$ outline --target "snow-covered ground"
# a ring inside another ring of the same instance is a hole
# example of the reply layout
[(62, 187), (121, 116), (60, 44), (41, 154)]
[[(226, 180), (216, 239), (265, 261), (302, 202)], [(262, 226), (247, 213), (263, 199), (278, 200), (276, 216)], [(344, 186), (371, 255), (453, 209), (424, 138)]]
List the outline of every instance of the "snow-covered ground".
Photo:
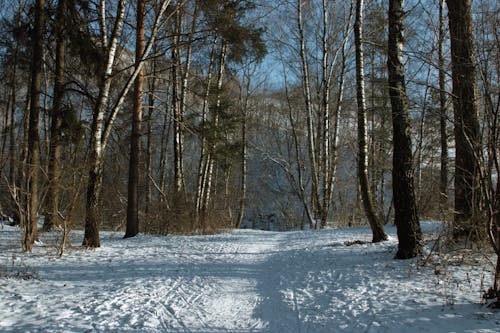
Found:
[[(390, 242), (345, 246), (345, 241), (370, 240), (369, 228), (277, 233), (251, 230), (241, 230), (210, 236), (156, 236), (144, 235), (124, 240), (121, 233), (102, 233), (102, 247), (96, 250), (78, 249), (82, 236), (80, 232), (72, 232), (74, 248), (58, 259), (53, 243), (55, 235), (46, 235), (45, 245), (37, 245), (32, 254), (20, 254), (19, 249), (19, 228), (4, 226), (0, 230), (0, 299), (0, 332), (263, 332), (276, 333), (313, 332), (500, 332), (500, 313), (480, 305), (481, 279), (489, 285), (491, 278), (491, 266), (476, 263), (476, 268), (465, 264), (418, 267), (415, 260), (399, 261), (393, 259), (397, 242), (394, 228), (389, 228)], [(426, 223), (425, 229), (435, 228), (436, 224)]]

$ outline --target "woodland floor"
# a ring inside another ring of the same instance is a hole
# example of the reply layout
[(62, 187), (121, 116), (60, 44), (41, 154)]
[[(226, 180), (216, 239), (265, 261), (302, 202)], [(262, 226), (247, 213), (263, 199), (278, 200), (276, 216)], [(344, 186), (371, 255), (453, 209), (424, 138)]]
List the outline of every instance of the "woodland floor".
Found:
[[(37, 245), (32, 254), (22, 254), (19, 249), (19, 228), (3, 225), (0, 230), (0, 332), (266, 332), (270, 333), (325, 332), (500, 332), (500, 313), (481, 304), (481, 283), (490, 284), (492, 267), (483, 259), (459, 261), (441, 256), (430, 256), (424, 268), (414, 260), (393, 260), (397, 244), (394, 228), (389, 226), (390, 240), (383, 243), (345, 245), (356, 240), (370, 241), (370, 232), (368, 228), (334, 229), (318, 231), (276, 232), (241, 230), (210, 236), (160, 236), (142, 235), (124, 240), (121, 233), (102, 232), (101, 248), (94, 250), (79, 249), (83, 233), (76, 231), (71, 233), (73, 248), (60, 258), (56, 254), (57, 232), (43, 235), (42, 243)], [(423, 223), (424, 230), (437, 232), (439, 223)]]

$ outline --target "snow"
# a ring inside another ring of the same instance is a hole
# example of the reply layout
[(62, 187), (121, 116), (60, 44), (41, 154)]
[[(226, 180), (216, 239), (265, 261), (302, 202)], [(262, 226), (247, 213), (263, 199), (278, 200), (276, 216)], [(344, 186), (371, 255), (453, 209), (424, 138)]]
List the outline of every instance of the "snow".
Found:
[[(443, 263), (438, 267), (431, 261), (423, 268), (414, 260), (393, 260), (397, 244), (394, 228), (387, 228), (391, 239), (385, 243), (345, 245), (345, 241), (370, 240), (370, 231), (366, 228), (339, 229), (293, 232), (270, 232), (251, 230), (239, 230), (211, 236), (160, 236), (142, 235), (124, 240), (121, 233), (102, 232), (101, 248), (94, 250), (81, 249), (82, 232), (72, 232), (73, 248), (60, 258), (56, 254), (56, 233), (43, 235), (42, 243), (36, 246), (32, 254), (22, 254), (19, 250), (19, 228), (4, 226), (0, 230), (0, 332), (264, 332), (268, 333), (295, 332), (482, 332), (500, 332), (500, 313), (480, 304), (481, 280), (490, 285), (492, 267), (481, 261), (454, 265)], [(424, 223), (425, 230), (437, 229), (437, 223)]]

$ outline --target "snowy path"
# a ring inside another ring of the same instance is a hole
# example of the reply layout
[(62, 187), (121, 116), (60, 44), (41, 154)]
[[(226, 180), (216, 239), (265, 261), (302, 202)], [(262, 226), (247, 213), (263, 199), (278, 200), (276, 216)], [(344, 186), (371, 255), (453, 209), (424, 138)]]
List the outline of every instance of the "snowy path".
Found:
[(187, 237), (174, 236), (162, 237), (141, 235), (132, 239), (122, 240), (120, 234), (105, 232), (101, 248), (94, 251), (73, 250), (61, 259), (53, 257), (53, 247), (38, 247), (33, 255), (13, 254), (18, 230), (8, 227), (0, 231), (1, 267), (13, 266), (34, 273), (35, 279), (0, 278), (0, 332), (240, 332), (293, 333), (298, 332), (500, 332), (500, 315), (476, 304), (479, 300), (479, 281), (482, 271), (472, 272), (458, 266), (445, 275), (433, 275), (431, 269), (417, 270), (413, 261), (397, 261), (393, 259), (395, 238), (383, 244), (344, 246), (344, 240), (369, 239), (369, 232), (364, 229), (279, 233), (244, 230), (222, 235)]

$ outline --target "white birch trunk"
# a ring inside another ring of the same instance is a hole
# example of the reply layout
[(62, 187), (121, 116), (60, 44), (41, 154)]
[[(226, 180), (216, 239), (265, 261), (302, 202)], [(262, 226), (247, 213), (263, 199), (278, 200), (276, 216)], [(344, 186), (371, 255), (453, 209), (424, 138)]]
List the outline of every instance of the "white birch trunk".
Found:
[[(99, 96), (93, 112), (93, 118), (91, 128), (91, 147), (89, 171), (89, 182), (87, 188), (87, 195), (85, 225), (85, 233), (82, 245), (88, 247), (100, 247), (99, 232), (99, 226), (101, 219), (100, 205), (102, 186), (102, 177), (105, 147), (110, 134), (114, 121), (124, 102), (127, 94), (143, 66), (147, 56), (150, 52), (160, 25), (163, 14), (171, 0), (164, 0), (157, 15), (147, 44), (144, 53), (119, 95), (105, 122), (106, 110), (109, 99), (113, 71), (117, 48), (123, 24), (126, 4), (126, 0), (119, 0), (117, 8), (117, 12), (112, 32), (108, 39), (106, 30), (106, 26), (101, 26), (101, 31), (104, 51), (106, 57), (104, 70), (100, 79), (99, 90)], [(100, 24), (106, 24), (105, 0), (100, 0)]]
[(304, 97), (305, 98), (308, 144), (309, 158), (311, 167), (312, 191), (311, 199), (314, 217), (316, 218), (318, 213), (317, 207), (319, 202), (319, 197), (318, 193), (319, 189), (319, 184), (318, 173), (319, 173), (316, 153), (315, 137), (313, 121), (313, 110), (311, 92), (309, 73), (306, 50), (305, 40), (303, 28), (302, 5), (303, 5), (302, 0), (297, 0), (297, 23), (299, 35), (300, 53), (302, 76), (302, 81)]

